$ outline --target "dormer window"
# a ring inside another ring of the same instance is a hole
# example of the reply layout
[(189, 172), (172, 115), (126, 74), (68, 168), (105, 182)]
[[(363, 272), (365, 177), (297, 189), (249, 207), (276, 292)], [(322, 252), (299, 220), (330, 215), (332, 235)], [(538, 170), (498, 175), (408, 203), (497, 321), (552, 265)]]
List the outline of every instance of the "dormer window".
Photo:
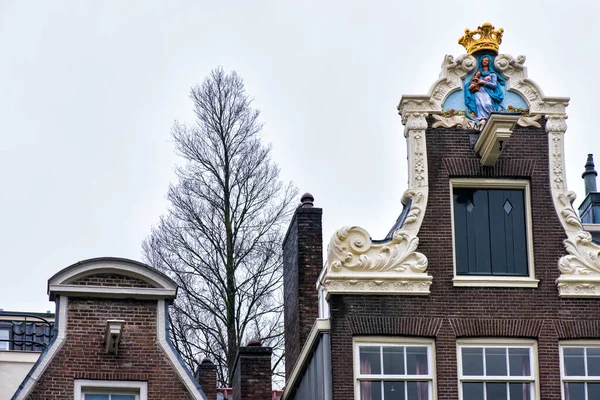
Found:
[(453, 179), (451, 183), (455, 273), (454, 286), (513, 286), (536, 287), (538, 281), (534, 279), (529, 181), (521, 180)]

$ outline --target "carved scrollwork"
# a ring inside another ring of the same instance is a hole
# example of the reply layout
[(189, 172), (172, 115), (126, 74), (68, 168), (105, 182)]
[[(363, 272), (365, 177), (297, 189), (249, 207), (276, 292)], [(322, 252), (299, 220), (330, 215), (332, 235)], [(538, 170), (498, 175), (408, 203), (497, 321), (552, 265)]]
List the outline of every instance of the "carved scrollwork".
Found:
[(463, 54), (454, 59), (453, 55), (446, 55), (442, 64), (442, 69), (441, 76), (448, 76), (454, 74), (461, 78), (465, 75), (470, 72), (475, 68), (476, 64), (476, 59), (471, 55), (467, 54)]
[(591, 233), (584, 231), (580, 231), (563, 242), (569, 255), (562, 257), (559, 262), (559, 268), (561, 273), (571, 275), (588, 275), (592, 273), (600, 273), (600, 246), (593, 243)]
[(331, 271), (337, 272), (343, 269), (355, 271), (398, 272), (410, 271), (416, 273), (422, 273), (427, 269), (428, 260), (423, 254), (416, 252), (419, 241), (417, 237), (408, 235), (400, 230), (395, 232), (391, 241), (379, 244), (374, 244), (369, 235), (362, 227), (344, 227), (336, 232), (329, 243), (328, 252), (328, 264)]
[(404, 117), (405, 117), (404, 123), (407, 130), (423, 130), (427, 129), (427, 121), (426, 119), (427, 113), (412, 112), (410, 113), (406, 113)]
[(505, 54), (501, 54), (496, 57), (494, 64), (496, 69), (502, 72), (505, 76), (509, 76), (513, 75), (515, 71), (522, 71), (524, 68), (524, 64), (527, 58), (523, 55), (519, 55), (516, 59), (509, 55)]
[(360, 227), (345, 227), (336, 231), (330, 241), (327, 252), (327, 261), (320, 282), (328, 293), (388, 293), (425, 295), (429, 293), (432, 277), (426, 273), (428, 261), (425, 255), (416, 251), (419, 241), (417, 235), (426, 202), (426, 194), (420, 190), (409, 189), (403, 194), (402, 203), (411, 205), (402, 226), (394, 232), (388, 241), (374, 242), (366, 230)]

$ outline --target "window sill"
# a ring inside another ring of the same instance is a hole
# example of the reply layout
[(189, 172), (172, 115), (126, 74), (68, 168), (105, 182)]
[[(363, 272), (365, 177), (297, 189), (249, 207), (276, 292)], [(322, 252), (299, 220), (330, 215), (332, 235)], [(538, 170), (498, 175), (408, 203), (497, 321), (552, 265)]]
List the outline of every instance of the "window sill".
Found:
[(534, 278), (528, 277), (489, 276), (468, 276), (455, 276), (453, 280), (453, 285), (456, 287), (506, 287), (529, 288), (537, 288), (538, 286), (539, 280)]

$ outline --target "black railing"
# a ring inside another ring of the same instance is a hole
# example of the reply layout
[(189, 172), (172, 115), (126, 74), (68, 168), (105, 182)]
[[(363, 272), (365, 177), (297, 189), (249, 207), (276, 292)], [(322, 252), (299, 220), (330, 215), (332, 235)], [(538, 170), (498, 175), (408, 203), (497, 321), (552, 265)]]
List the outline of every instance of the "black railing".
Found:
[[(29, 314), (12, 313), (0, 313), (0, 316), (13, 318), (15, 319), (0, 319), (0, 333), (8, 332), (0, 336), (0, 349), (8, 350), (27, 351), (42, 351), (48, 346), (53, 334), (53, 323), (38, 315)], [(9, 345), (2, 345), (6, 343)]]

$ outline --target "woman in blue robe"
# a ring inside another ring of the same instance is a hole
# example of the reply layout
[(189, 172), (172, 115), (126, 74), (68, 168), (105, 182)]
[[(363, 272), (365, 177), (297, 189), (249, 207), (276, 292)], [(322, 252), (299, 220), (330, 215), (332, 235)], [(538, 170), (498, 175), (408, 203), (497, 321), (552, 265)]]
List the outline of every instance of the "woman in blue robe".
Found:
[(465, 98), (465, 103), (467, 110), (475, 114), (477, 120), (484, 123), (492, 112), (503, 111), (501, 104), (504, 99), (504, 92), (502, 86), (505, 86), (505, 79), (494, 70), (492, 57), (488, 55), (484, 55), (479, 60), (477, 73), (479, 71), (478, 80), (475, 82), (466, 84), (464, 88)]

